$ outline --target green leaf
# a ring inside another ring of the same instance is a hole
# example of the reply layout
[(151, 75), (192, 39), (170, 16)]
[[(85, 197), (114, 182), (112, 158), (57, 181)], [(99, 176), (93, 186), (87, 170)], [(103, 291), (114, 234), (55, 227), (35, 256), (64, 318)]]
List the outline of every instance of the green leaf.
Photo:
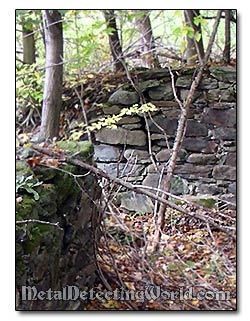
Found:
[(195, 264), (195, 262), (188, 260), (187, 259), (186, 263), (190, 268), (194, 266)]
[(201, 33), (197, 32), (196, 32), (194, 36), (195, 39), (198, 43), (200, 41), (201, 37)]

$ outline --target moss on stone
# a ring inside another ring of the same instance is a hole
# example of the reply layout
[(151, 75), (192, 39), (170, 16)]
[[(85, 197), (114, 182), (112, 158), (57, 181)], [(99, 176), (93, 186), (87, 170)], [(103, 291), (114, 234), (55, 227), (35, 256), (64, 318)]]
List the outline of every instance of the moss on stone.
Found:
[(36, 210), (35, 210), (37, 205), (36, 201), (33, 199), (32, 195), (28, 196), (29, 195), (24, 195), (23, 194), (21, 203), (17, 204), (16, 205), (16, 218), (17, 220), (30, 219), (34, 219), (38, 218), (38, 214)]
[(87, 141), (80, 142), (70, 141), (59, 141), (58, 143), (57, 141), (57, 146), (62, 149), (63, 149), (70, 154), (73, 154), (71, 155), (78, 153), (78, 155), (77, 156), (83, 160), (88, 160), (90, 157), (94, 152), (94, 145)]
[(24, 161), (22, 161), (18, 160), (17, 162), (16, 160), (16, 178), (17, 180), (20, 179), (21, 176), (26, 176), (24, 177), (31, 175), (33, 175), (33, 173), (28, 164)]
[(213, 198), (200, 198), (199, 200), (198, 198), (196, 202), (200, 205), (208, 208), (215, 208), (217, 204), (217, 200)]

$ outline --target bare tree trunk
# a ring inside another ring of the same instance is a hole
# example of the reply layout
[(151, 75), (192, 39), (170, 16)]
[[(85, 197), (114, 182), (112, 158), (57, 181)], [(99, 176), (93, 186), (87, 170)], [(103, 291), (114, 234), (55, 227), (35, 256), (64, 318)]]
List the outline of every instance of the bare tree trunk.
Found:
[(39, 137), (40, 141), (51, 139), (58, 136), (59, 130), (59, 123), (62, 98), (63, 62), (63, 35), (61, 14), (56, 10), (42, 10), (43, 22), (46, 47), (46, 65), (42, 112), (42, 119)]
[(230, 63), (230, 56), (231, 40), (230, 29), (231, 11), (233, 10), (224, 10), (225, 14), (225, 41), (223, 55), (223, 59), (226, 63)]
[(35, 63), (35, 42), (34, 33), (32, 29), (28, 29), (25, 27), (25, 23), (24, 22), (22, 26), (23, 32), (22, 30), (23, 38), (23, 63), (26, 64), (31, 64)]
[(155, 52), (155, 42), (152, 30), (151, 23), (148, 10), (134, 10), (135, 13), (140, 15), (139, 17), (135, 17), (135, 24), (139, 31), (141, 35), (141, 54), (142, 62), (143, 60), (145, 66), (149, 68), (160, 67), (160, 64), (157, 56)]
[(123, 57), (122, 49), (119, 37), (116, 23), (116, 19), (115, 15), (114, 10), (104, 10), (103, 12), (108, 27), (113, 29), (112, 33), (108, 35), (109, 39), (110, 50), (113, 58), (115, 70), (116, 72), (120, 71), (124, 71), (126, 64), (125, 66), (125, 61)]
[(201, 36), (200, 40), (197, 42), (194, 38), (186, 37), (187, 45), (186, 54), (185, 52), (185, 57), (187, 60), (187, 64), (190, 65), (197, 63), (197, 60), (200, 61), (204, 58), (204, 49), (202, 35), (201, 25), (196, 26), (193, 21), (195, 17), (200, 15), (200, 14), (199, 10), (184, 10), (185, 25), (193, 27), (194, 33), (198, 32)]
[[(169, 193), (171, 180), (173, 176), (177, 158), (183, 139), (185, 135), (187, 119), (188, 112), (193, 99), (194, 94), (202, 78), (203, 72), (210, 56), (212, 47), (218, 27), (220, 20), (222, 10), (218, 10), (213, 29), (212, 33), (210, 37), (208, 45), (204, 59), (194, 80), (192, 83), (189, 93), (182, 107), (180, 116), (176, 135), (171, 157), (170, 157), (168, 169), (166, 178), (164, 182), (164, 186), (163, 190)], [(165, 223), (165, 217), (166, 205), (162, 203), (159, 210), (158, 215), (157, 222), (156, 226), (157, 226), (154, 237), (154, 250), (158, 250), (161, 235), (161, 231), (163, 230)], [(166, 193), (161, 196), (165, 199), (167, 198)]]

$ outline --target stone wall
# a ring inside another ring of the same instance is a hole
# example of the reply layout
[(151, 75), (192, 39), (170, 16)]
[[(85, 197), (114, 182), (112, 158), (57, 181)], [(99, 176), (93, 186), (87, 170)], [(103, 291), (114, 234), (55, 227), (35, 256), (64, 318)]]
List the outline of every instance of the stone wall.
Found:
[[(18, 191), (19, 199), (16, 206), (16, 221), (35, 220), (53, 223), (58, 223), (58, 227), (51, 225), (41, 224), (36, 222), (27, 224), (17, 224), (16, 237), (16, 289), (17, 293), (16, 306), (18, 310), (69, 310), (82, 309), (86, 302), (77, 300), (73, 301), (57, 300), (26, 300), (22, 293), (22, 286), (28, 286), (37, 288), (30, 294), (35, 295), (36, 291), (62, 291), (65, 286), (76, 286), (82, 291), (92, 288), (97, 276), (97, 270), (94, 251), (95, 243), (98, 238), (98, 212), (95, 204), (100, 196), (100, 191), (96, 179), (91, 175), (86, 175), (86, 171), (71, 165), (60, 165), (59, 170), (38, 166), (32, 169), (28, 166), (26, 160), (35, 156), (33, 151), (26, 148), (18, 151), (18, 160), (16, 166), (17, 187), (22, 181), (21, 177), (31, 177), (29, 182), (33, 184), (41, 182), (43, 183), (33, 188), (38, 193), (39, 199), (35, 201), (33, 193), (28, 193), (24, 185)], [(79, 153), (78, 157), (85, 162), (92, 162), (93, 146), (87, 142), (59, 142), (60, 147), (71, 153)], [(78, 184), (68, 172), (84, 176), (78, 179)], [(82, 186), (81, 190), (78, 185)]]
[[(236, 69), (229, 66), (211, 66), (206, 72), (195, 95), (193, 103), (189, 112), (186, 133), (179, 155), (172, 183), (171, 191), (176, 194), (209, 195), (216, 195), (225, 200), (235, 202), (236, 188)], [(150, 113), (152, 117), (147, 117), (146, 122), (143, 115), (124, 116), (118, 123), (117, 129), (103, 128), (96, 133), (95, 157), (98, 167), (107, 171), (111, 175), (127, 177), (128, 181), (157, 188), (161, 171), (164, 165), (164, 172), (163, 179), (166, 172), (166, 164), (171, 154), (171, 150), (176, 132), (180, 110), (179, 106), (174, 97), (169, 69), (138, 71), (133, 77), (145, 100), (152, 103), (157, 107), (158, 111)], [(107, 102), (103, 106), (103, 115), (118, 114), (122, 108), (139, 103), (139, 96), (129, 83), (125, 83), (121, 87), (111, 94)], [(193, 68), (183, 70), (173, 70), (175, 86), (178, 98), (182, 101), (186, 99), (195, 72)], [(122, 205), (131, 210), (138, 210), (145, 202), (145, 198), (140, 201), (133, 194), (128, 192), (122, 198)], [(152, 163), (149, 153), (149, 138), (146, 123), (148, 124), (153, 155), (158, 168)], [(152, 206), (151, 201), (147, 200), (149, 205), (142, 208), (148, 212)]]

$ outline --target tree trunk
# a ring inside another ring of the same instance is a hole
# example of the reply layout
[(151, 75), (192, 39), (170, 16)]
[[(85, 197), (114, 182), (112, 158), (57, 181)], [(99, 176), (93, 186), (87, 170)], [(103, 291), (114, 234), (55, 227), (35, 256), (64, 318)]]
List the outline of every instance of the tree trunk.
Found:
[(202, 61), (204, 57), (204, 49), (202, 35), (201, 25), (196, 26), (193, 21), (195, 17), (200, 15), (200, 14), (199, 10), (184, 10), (184, 14), (185, 22), (186, 25), (192, 27), (194, 31), (194, 35), (197, 31), (201, 36), (200, 40), (197, 42), (194, 38), (186, 37), (187, 44), (187, 48), (185, 53), (185, 57), (188, 65), (192, 65), (197, 63), (197, 61)]
[(110, 50), (113, 58), (114, 64), (114, 68), (116, 72), (123, 71), (124, 71), (126, 67), (124, 58), (123, 57), (122, 49), (119, 37), (116, 23), (116, 19), (115, 15), (114, 10), (105, 10), (103, 11), (107, 26), (108, 28), (112, 28), (113, 32), (108, 35), (109, 39)]
[[(173, 176), (177, 158), (183, 139), (185, 135), (187, 119), (188, 112), (194, 96), (196, 90), (202, 78), (204, 70), (208, 61), (214, 41), (215, 37), (218, 27), (221, 15), (222, 10), (218, 10), (212, 33), (210, 37), (205, 56), (200, 67), (196, 76), (193, 81), (189, 92), (187, 98), (183, 104), (179, 120), (173, 148), (172, 153), (170, 158), (167, 172), (167, 176), (165, 180), (163, 190), (169, 193), (171, 180)], [(159, 210), (156, 225), (156, 229), (154, 237), (154, 252), (158, 249), (160, 241), (161, 233), (164, 227), (165, 223), (165, 217), (166, 205), (162, 203)], [(167, 199), (167, 195), (163, 193), (162, 198)]]
[(46, 47), (46, 65), (42, 112), (42, 119), (39, 137), (40, 141), (51, 139), (58, 136), (59, 130), (59, 123), (62, 98), (63, 62), (63, 35), (61, 14), (56, 10), (42, 10), (43, 22)]
[(25, 23), (24, 22), (22, 26), (23, 42), (23, 63), (26, 64), (31, 64), (35, 63), (35, 42), (34, 33), (32, 29), (29, 29), (25, 27)]
[(148, 10), (134, 10), (134, 11), (136, 15), (140, 15), (139, 17), (135, 16), (135, 24), (139, 31), (141, 35), (141, 39), (140, 37), (141, 43), (141, 57), (145, 67), (152, 68), (159, 68), (160, 64), (157, 56), (155, 50), (155, 41), (154, 39)]
[(224, 10), (225, 14), (225, 41), (223, 55), (223, 59), (226, 63), (230, 63), (230, 56), (231, 40), (230, 29), (231, 11), (233, 10)]

